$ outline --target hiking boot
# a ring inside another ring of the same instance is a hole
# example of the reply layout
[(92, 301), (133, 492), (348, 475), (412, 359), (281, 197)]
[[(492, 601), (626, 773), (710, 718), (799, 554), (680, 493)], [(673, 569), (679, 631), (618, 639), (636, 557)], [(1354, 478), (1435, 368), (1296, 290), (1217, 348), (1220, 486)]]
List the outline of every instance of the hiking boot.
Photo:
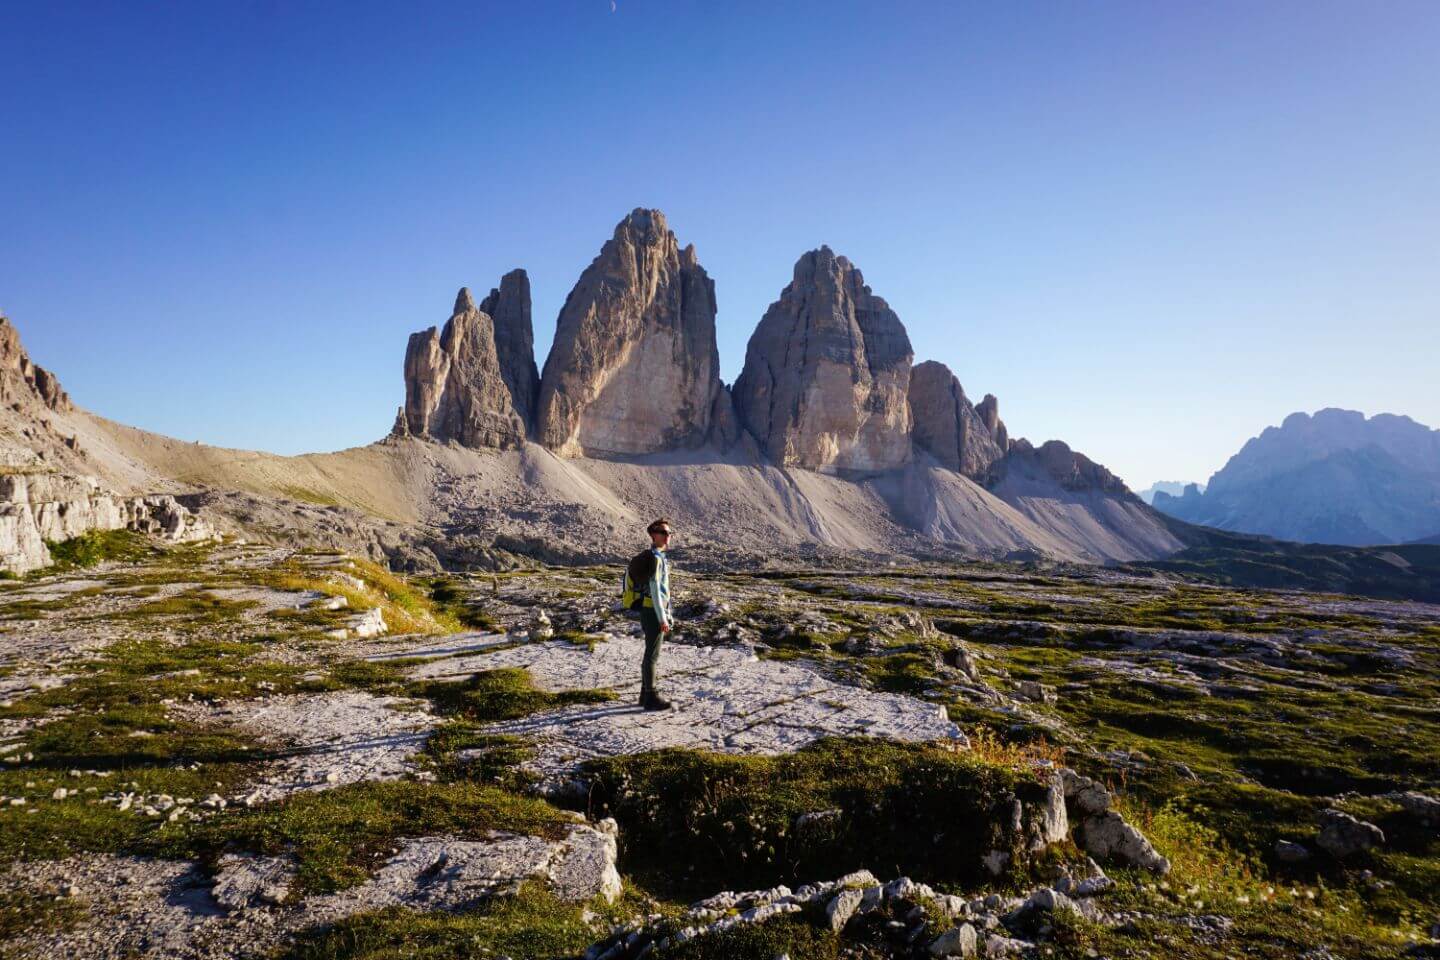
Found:
[(641, 705), (645, 711), (660, 711), (667, 710), (672, 708), (672, 703), (652, 692), (649, 696), (642, 699)]

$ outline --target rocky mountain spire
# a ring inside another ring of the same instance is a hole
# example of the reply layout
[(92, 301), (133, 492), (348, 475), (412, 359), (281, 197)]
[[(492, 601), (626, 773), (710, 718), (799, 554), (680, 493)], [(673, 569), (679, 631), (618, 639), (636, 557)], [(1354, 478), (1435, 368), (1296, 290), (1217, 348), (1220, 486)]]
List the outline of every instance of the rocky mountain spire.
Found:
[(716, 302), (713, 283), (698, 262), (693, 245), (681, 249), (660, 210), (636, 209), (617, 225), (613, 235), (579, 279), (560, 311), (554, 344), (541, 377), (537, 422), (537, 439), (564, 455), (603, 454), (641, 454), (702, 445), (710, 434), (716, 407), (724, 402), (715, 335)]
[(498, 288), (493, 288), (478, 309), (492, 318), (496, 349), (501, 375), (510, 392), (513, 408), (528, 427), (533, 426), (538, 400), (540, 378), (534, 355), (534, 339), (531, 310), (531, 296), (528, 276), (523, 269), (516, 269), (504, 275)]
[(522, 380), (526, 362), (533, 372), (533, 336), (529, 330), (529, 290), (523, 272), (517, 271), (509, 275), (485, 303), (503, 306), (507, 314), (503, 335), (497, 332), (497, 324), (490, 314), (478, 308), (468, 288), (459, 290), (452, 315), (441, 331), (433, 327), (410, 336), (405, 359), (406, 400), (392, 434), (416, 436), (474, 447), (509, 447), (521, 445), (528, 435), (526, 411), (532, 407), (531, 394), (516, 396), (507, 373)]
[(749, 341), (745, 364), (733, 390), (739, 418), (772, 460), (781, 465), (823, 470), (881, 470), (904, 464), (910, 457), (908, 386), (913, 352), (905, 330), (896, 314), (864, 284), (860, 270), (825, 246), (801, 256), (795, 267), (793, 279), (766, 313)]
[(986, 394), (976, 409), (978, 415), (983, 422), (985, 427), (1000, 449), (1003, 454), (1009, 447), (1008, 432), (1004, 423), (999, 417), (998, 408), (998, 399), (992, 394)]
[(986, 479), (992, 465), (1004, 455), (1008, 442), (1003, 424), (998, 420), (998, 403), (992, 395), (987, 395), (981, 405), (982, 410), (971, 404), (958, 380), (947, 366), (935, 361), (927, 361), (912, 367), (909, 386), (913, 441), (948, 468), (978, 480)]
[(54, 375), (31, 361), (20, 340), (18, 332), (5, 315), (0, 311), (0, 402), (8, 405), (29, 403), (37, 401), (48, 409), (57, 412), (66, 412), (73, 409), (70, 399)]

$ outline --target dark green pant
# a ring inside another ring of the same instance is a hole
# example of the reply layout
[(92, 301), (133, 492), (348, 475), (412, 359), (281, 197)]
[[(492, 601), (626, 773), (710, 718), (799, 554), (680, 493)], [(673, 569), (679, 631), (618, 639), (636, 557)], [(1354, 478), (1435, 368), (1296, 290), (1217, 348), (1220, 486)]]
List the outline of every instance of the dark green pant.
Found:
[(654, 610), (648, 607), (641, 609), (641, 623), (645, 638), (645, 646), (642, 664), (642, 697), (656, 692), (656, 674), (663, 635), (659, 619)]

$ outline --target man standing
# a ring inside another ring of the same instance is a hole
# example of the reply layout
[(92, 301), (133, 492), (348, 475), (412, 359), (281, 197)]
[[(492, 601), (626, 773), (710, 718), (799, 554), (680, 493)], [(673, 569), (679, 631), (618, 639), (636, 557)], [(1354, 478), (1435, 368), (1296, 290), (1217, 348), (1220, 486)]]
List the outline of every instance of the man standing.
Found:
[(645, 638), (640, 705), (644, 709), (653, 711), (670, 709), (672, 705), (658, 694), (656, 687), (656, 674), (662, 637), (671, 632), (673, 624), (667, 550), (673, 538), (673, 531), (668, 521), (662, 518), (655, 521), (646, 528), (652, 543), (652, 548), (632, 561), (631, 575), (635, 589), (643, 594), (640, 610), (641, 623)]

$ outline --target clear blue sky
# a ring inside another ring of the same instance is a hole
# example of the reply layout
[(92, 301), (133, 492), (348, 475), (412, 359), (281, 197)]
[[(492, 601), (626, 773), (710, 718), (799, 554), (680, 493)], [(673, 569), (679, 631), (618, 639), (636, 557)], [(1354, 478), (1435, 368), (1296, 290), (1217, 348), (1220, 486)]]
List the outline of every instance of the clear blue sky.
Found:
[(81, 405), (116, 419), (186, 439), (285, 452), (344, 448), (383, 436), (402, 397), (401, 363), (408, 333), (444, 321), (459, 285), (486, 290), (510, 267), (530, 271), (541, 363), (565, 294), (621, 216), (638, 205), (660, 207), (717, 282), (722, 376), (736, 377), (752, 329), (803, 251), (825, 242), (854, 260), (907, 324), (918, 358), (948, 362), (974, 398), (994, 391), (1013, 435), (1064, 439), (1141, 487), (1157, 479), (1204, 479), (1250, 436), (1292, 411), (1335, 405), (1440, 422), (1440, 6), (1422, 2), (693, 3), (663, 0), (484, 3), (0, 3), (0, 300), (39, 362), (55, 369)]

